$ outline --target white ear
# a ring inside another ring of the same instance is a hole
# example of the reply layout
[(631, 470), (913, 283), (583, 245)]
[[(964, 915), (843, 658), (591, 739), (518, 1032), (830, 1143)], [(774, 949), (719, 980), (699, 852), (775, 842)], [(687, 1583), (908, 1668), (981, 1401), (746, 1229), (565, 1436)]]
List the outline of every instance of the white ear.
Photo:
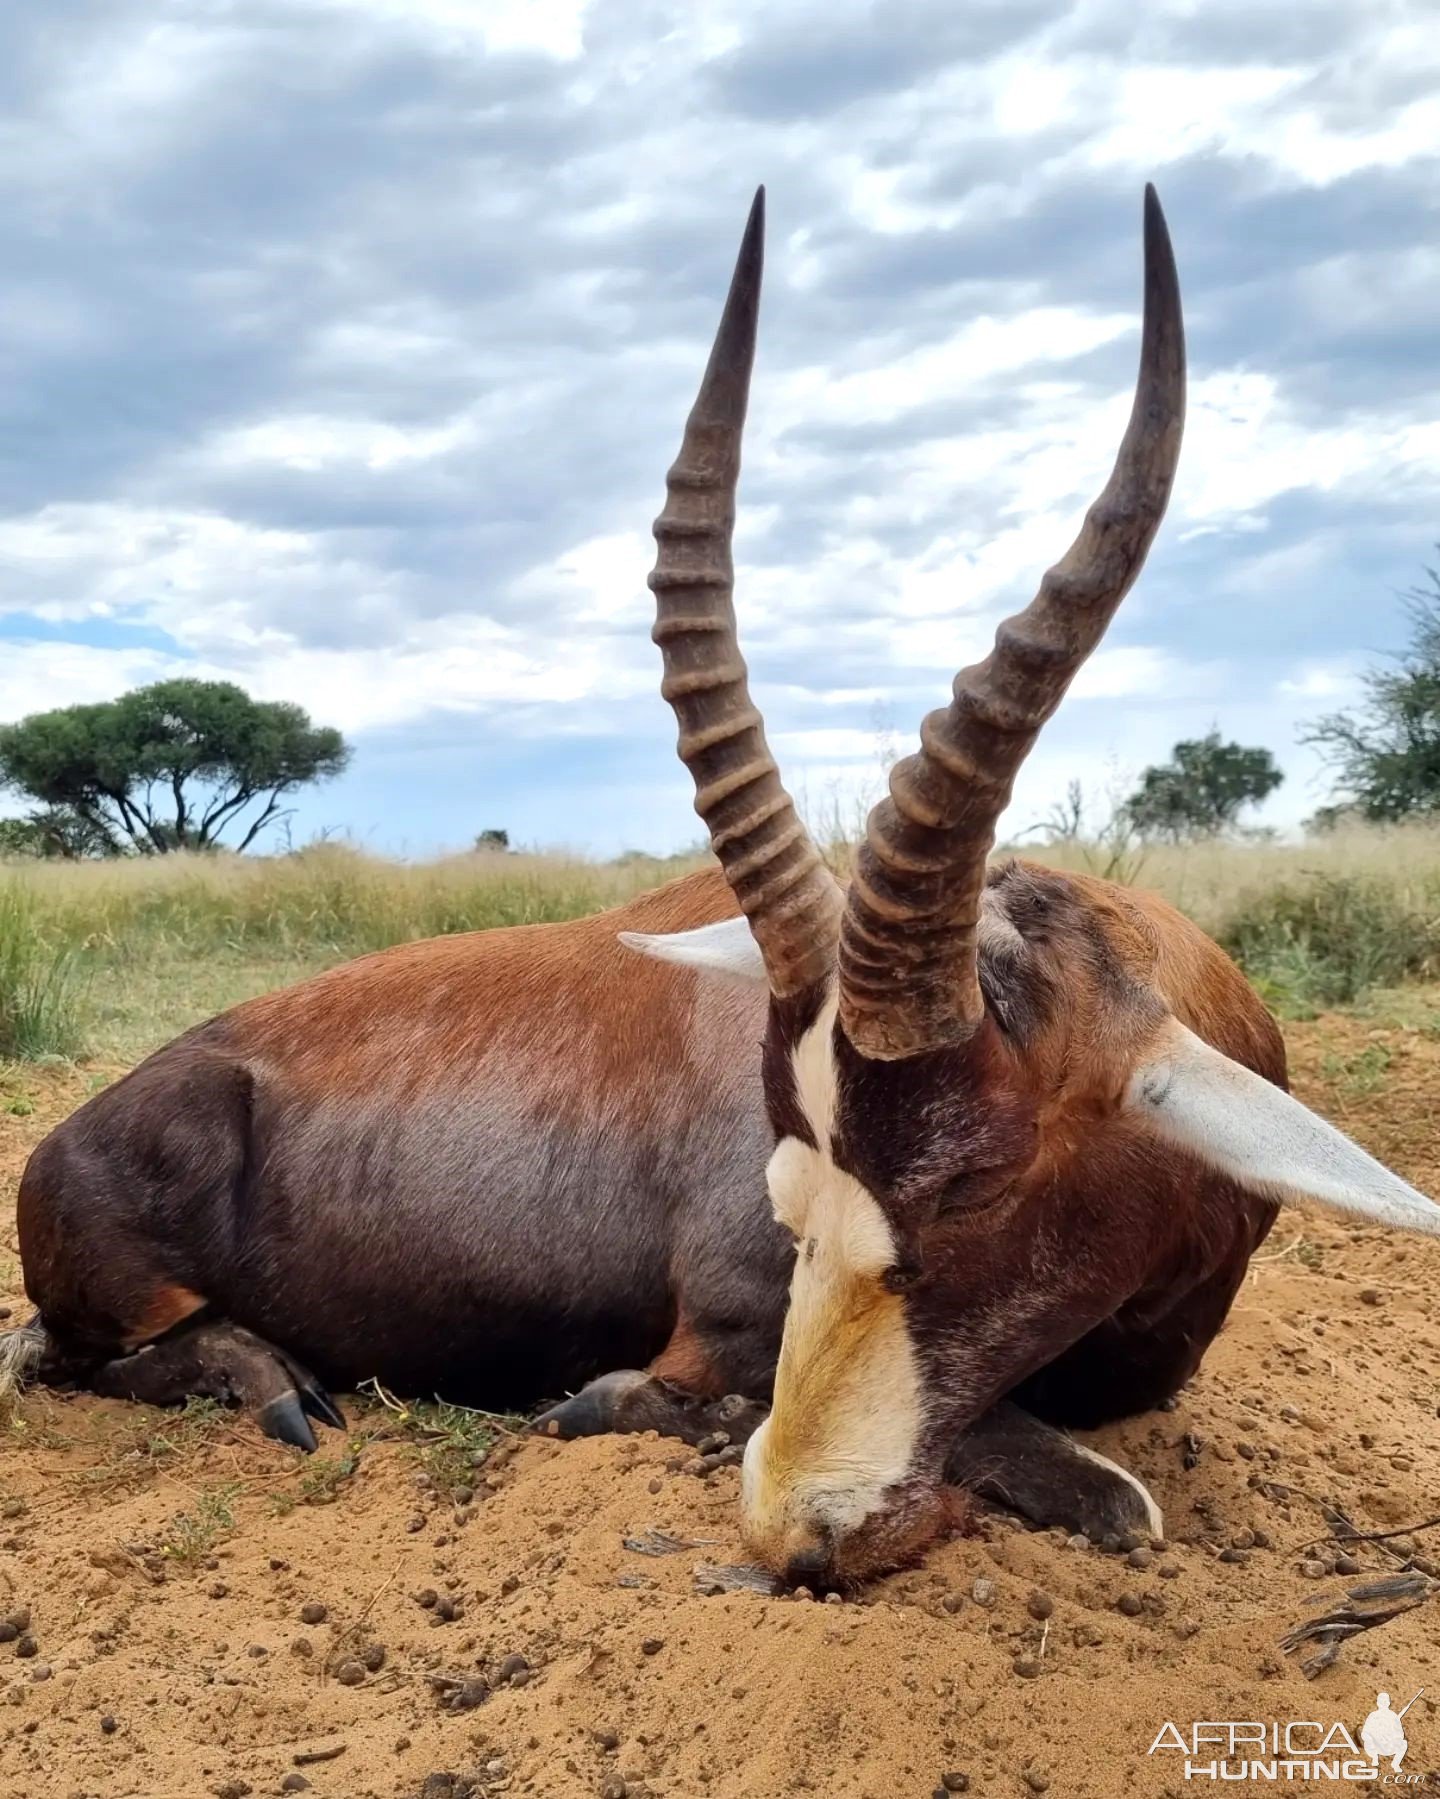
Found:
[(1172, 1018), (1151, 1057), (1131, 1076), (1125, 1100), (1159, 1135), (1248, 1186), (1269, 1190), (1282, 1199), (1310, 1199), (1330, 1209), (1399, 1228), (1440, 1235), (1440, 1207), (1395, 1175), (1341, 1133), (1288, 1094), (1216, 1050)]
[(693, 966), (744, 981), (764, 984), (767, 978), (762, 955), (746, 919), (742, 916), (684, 932), (663, 934), (619, 932), (619, 940), (628, 947), (656, 959)]

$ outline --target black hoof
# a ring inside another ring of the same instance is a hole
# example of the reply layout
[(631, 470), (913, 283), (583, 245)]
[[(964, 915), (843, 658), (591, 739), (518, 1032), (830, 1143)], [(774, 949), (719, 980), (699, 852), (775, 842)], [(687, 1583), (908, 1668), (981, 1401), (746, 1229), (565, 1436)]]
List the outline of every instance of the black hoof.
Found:
[(565, 1440), (606, 1433), (612, 1429), (613, 1406), (599, 1402), (585, 1391), (549, 1409), (533, 1421), (531, 1428), (535, 1433)]
[(297, 1388), (302, 1408), (308, 1416), (336, 1430), (344, 1431), (347, 1427), (345, 1416), (325, 1390), (312, 1382), (303, 1382)]
[(273, 1438), (300, 1448), (307, 1453), (313, 1453), (317, 1447), (316, 1439), (297, 1393), (287, 1392), (265, 1403), (258, 1411), (258, 1421), (263, 1432)]
[(617, 1370), (593, 1380), (578, 1392), (537, 1417), (532, 1426), (536, 1433), (567, 1440), (614, 1431), (620, 1423), (618, 1412), (623, 1401), (632, 1394), (655, 1387), (656, 1383), (638, 1370)]

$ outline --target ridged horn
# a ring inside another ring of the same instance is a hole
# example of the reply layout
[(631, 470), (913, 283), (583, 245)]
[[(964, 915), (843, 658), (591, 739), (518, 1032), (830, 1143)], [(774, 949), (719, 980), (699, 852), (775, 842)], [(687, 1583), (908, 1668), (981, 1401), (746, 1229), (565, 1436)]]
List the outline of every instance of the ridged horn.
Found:
[(1144, 204), (1145, 304), (1139, 375), (1133, 408), (1111, 477), (1064, 558), (1045, 575), (1031, 605), (999, 627), (991, 655), (955, 678), (952, 704), (927, 716), (921, 728), (921, 749), (892, 770), (888, 797), (871, 810), (840, 929), (840, 1017), (845, 1032), (862, 1055), (895, 1060), (968, 1040), (984, 1017), (977, 965), (977, 924), (988, 853), (1021, 764), (1137, 576), (1165, 511), (1178, 459), (1184, 418), (1185, 352), (1179, 287), (1169, 235), (1155, 190), (1147, 185)]
[(677, 715), (679, 755), (695, 782), (697, 812), (763, 955), (771, 991), (781, 998), (802, 992), (832, 975), (842, 897), (794, 806), (767, 745), (762, 716), (751, 700), (734, 616), (732, 543), (742, 436), (754, 356), (763, 265), (764, 187), (752, 205), (716, 338), (677, 458), (667, 476), (667, 501), (654, 527), (659, 556), (649, 580), (658, 610), (652, 635), (664, 658), (663, 694)]

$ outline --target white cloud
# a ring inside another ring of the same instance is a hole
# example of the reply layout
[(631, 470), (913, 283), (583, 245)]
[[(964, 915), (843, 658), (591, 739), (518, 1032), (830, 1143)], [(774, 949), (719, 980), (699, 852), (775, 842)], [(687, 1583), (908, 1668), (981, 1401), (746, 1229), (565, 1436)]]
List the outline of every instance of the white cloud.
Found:
[[(752, 178), (772, 183), (770, 280), (737, 543), (741, 633), (793, 780), (857, 793), (875, 775), (876, 718), (893, 715), (901, 739), (1064, 550), (1107, 473), (1127, 415), (1138, 333), (1138, 181), (1164, 176), (1191, 319), (1190, 421), (1174, 501), (1150, 572), (1024, 774), (1016, 803), (1038, 811), (1066, 771), (1146, 758), (1213, 719), (1285, 746), (1297, 718), (1348, 698), (1367, 653), (1396, 639), (1394, 594), (1423, 556), (1440, 507), (1440, 357), (1428, 319), (1440, 260), (1421, 240), (1440, 155), (1440, 35), (1423, 0), (1376, 7), (1326, 0), (1322, 18), (1280, 0), (1159, 0), (1142, 18), (1116, 0), (1022, 8), (798, 0), (625, 8), (576, 0), (277, 0), (256, 11), (200, 0), (179, 18), (121, 0), (28, 36), (26, 105), (0, 127), (0, 166), (23, 268), (6, 370), (15, 458), (0, 520), (0, 609), (19, 616), (0, 678), (0, 714), (89, 697), (176, 669), (229, 675), (358, 731), (483, 715), (488, 753), (573, 730), (635, 744), (665, 739), (645, 585), (653, 518)], [(97, 625), (163, 633), (177, 649), (91, 647)], [(76, 630), (72, 644), (23, 637), (25, 616)]]

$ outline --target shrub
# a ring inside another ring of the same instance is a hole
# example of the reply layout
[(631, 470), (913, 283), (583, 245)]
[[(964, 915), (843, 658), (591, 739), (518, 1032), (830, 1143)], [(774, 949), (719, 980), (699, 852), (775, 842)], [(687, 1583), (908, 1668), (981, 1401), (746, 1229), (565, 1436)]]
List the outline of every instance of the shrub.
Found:
[(1228, 918), (1216, 934), (1277, 1011), (1304, 1016), (1326, 1006), (1354, 1003), (1375, 987), (1433, 974), (1440, 959), (1440, 921), (1431, 909), (1417, 907), (1399, 886), (1374, 875), (1315, 875), (1298, 883), (1287, 882), (1251, 895)]

